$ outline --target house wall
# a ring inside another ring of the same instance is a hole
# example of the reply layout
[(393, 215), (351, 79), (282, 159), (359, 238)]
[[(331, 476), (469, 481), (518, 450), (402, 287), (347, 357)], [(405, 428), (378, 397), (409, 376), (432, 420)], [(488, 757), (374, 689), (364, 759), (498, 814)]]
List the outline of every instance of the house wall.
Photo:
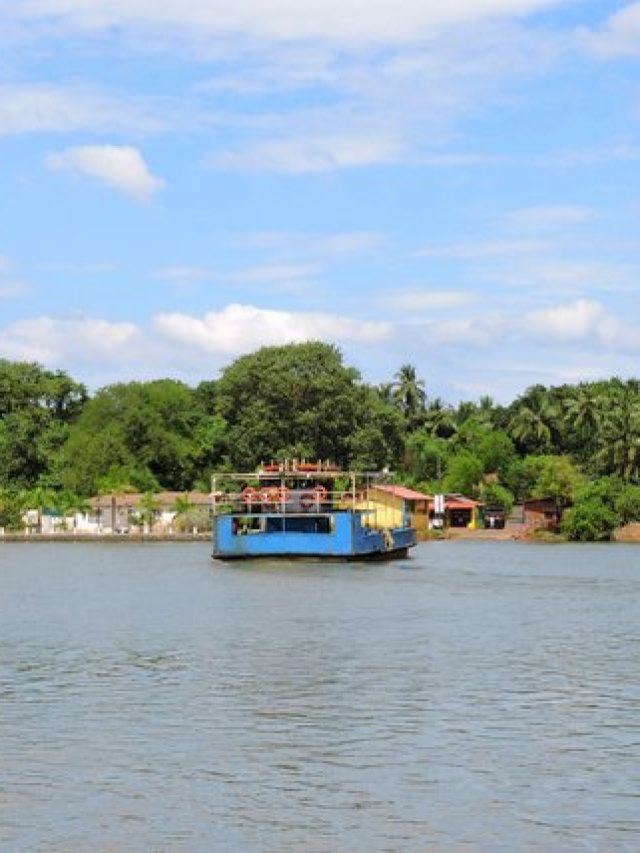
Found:
[(403, 526), (404, 508), (404, 501), (396, 496), (385, 492), (371, 493), (368, 500), (356, 500), (355, 508), (367, 512), (363, 517), (363, 526), (373, 528), (397, 528)]
[(558, 525), (560, 520), (555, 507), (551, 504), (542, 502), (531, 504), (525, 504), (524, 509), (524, 523), (529, 527), (536, 529), (545, 529), (554, 530)]

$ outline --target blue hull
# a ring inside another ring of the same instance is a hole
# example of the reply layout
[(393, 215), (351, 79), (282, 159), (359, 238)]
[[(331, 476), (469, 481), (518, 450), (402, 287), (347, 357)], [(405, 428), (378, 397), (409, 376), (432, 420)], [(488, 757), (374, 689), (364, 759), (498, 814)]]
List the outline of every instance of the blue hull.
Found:
[(406, 527), (398, 528), (383, 531), (370, 529), (363, 525), (361, 513), (347, 511), (300, 518), (279, 516), (262, 516), (257, 527), (250, 528), (235, 516), (223, 515), (214, 517), (213, 540), (213, 557), (222, 560), (269, 558), (312, 558), (346, 560), (383, 559), (404, 556), (417, 540), (415, 528)]

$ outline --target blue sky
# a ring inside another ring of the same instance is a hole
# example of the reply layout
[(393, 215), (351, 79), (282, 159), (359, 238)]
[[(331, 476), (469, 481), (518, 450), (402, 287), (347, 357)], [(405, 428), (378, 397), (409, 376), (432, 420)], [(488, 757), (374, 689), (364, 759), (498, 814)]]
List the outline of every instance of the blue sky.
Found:
[(454, 401), (487, 393), (506, 401), (529, 385), (640, 373), (640, 3), (587, 0), (341, 0), (238, 0), (228, 5), (205, 0), (0, 0), (0, 357), (33, 360), (68, 371), (94, 388), (123, 379), (175, 376), (192, 383), (217, 376), (221, 367), (260, 345), (319, 338), (335, 342), (370, 382), (388, 381), (402, 363), (414, 363), (430, 392)]

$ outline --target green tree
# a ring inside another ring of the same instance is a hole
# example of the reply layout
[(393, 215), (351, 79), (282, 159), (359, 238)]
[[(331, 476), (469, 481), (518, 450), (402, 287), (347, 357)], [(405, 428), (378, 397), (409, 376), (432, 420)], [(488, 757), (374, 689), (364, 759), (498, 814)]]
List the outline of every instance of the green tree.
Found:
[(0, 527), (10, 531), (17, 530), (23, 527), (22, 518), (23, 511), (22, 498), (20, 493), (12, 489), (0, 488)]
[(626, 485), (620, 492), (615, 500), (614, 507), (618, 520), (621, 525), (640, 521), (640, 486)]
[(151, 532), (156, 521), (158, 512), (160, 508), (160, 503), (153, 492), (147, 492), (141, 497), (137, 506), (135, 515), (140, 525), (144, 528), (145, 532)]
[(565, 533), (569, 539), (577, 541), (609, 541), (618, 523), (618, 519), (615, 512), (602, 501), (595, 498), (579, 500), (565, 515), (562, 526)]
[(189, 515), (193, 507), (187, 491), (182, 495), (177, 496), (173, 504), (172, 509), (175, 513), (172, 526), (177, 522), (177, 526), (182, 529), (187, 530), (189, 523)]
[(86, 389), (61, 371), (53, 372), (31, 363), (15, 362), (0, 359), (0, 484), (12, 488), (32, 488), (44, 477), (50, 473), (56, 453), (64, 444), (67, 438), (70, 424), (76, 419), (86, 399)]
[(451, 439), (458, 434), (459, 426), (455, 412), (452, 407), (448, 406), (439, 398), (435, 398), (430, 400), (425, 412), (424, 419), (424, 426), (434, 437)]
[(484, 483), (481, 488), (480, 493), (480, 498), (487, 506), (500, 507), (507, 514), (511, 512), (515, 502), (514, 495), (506, 488), (498, 483)]
[(125, 471), (131, 483), (142, 490), (155, 489), (159, 483), (166, 488), (179, 490), (191, 487), (194, 481), (219, 458), (223, 448), (224, 424), (218, 416), (207, 413), (194, 391), (183, 383), (168, 379), (144, 383), (135, 382), (110, 386), (101, 391), (85, 405), (81, 415), (72, 427), (67, 443), (59, 455), (56, 470), (64, 487), (81, 494), (95, 494), (99, 482), (112, 471)]
[(596, 461), (601, 471), (606, 474), (615, 474), (627, 482), (637, 482), (640, 478), (640, 397), (631, 387), (627, 386), (619, 391), (602, 416), (598, 438), (598, 448), (596, 454)]
[(484, 473), (482, 461), (470, 451), (462, 450), (449, 459), (447, 471), (444, 480), (444, 490), (448, 493), (459, 493), (476, 498), (480, 492)]
[(532, 481), (528, 497), (536, 498), (548, 498), (553, 500), (560, 511), (571, 505), (582, 482), (582, 476), (570, 458), (563, 456), (544, 455), (536, 457), (528, 457), (525, 461), (525, 468), (529, 469)]
[(46, 510), (53, 511), (57, 510), (56, 503), (56, 494), (52, 489), (41, 486), (37, 486), (33, 488), (22, 492), (22, 504), (23, 510), (37, 510), (37, 533), (42, 532), (43, 516)]
[(554, 437), (557, 432), (560, 421), (560, 411), (550, 392), (544, 386), (538, 385), (527, 390), (513, 405), (508, 427), (508, 431), (521, 450), (526, 453), (542, 453), (549, 452), (553, 446)]
[[(284, 458), (330, 459), (344, 467), (365, 456), (374, 460), (386, 455), (386, 451), (402, 445), (402, 424), (383, 402), (375, 399), (370, 389), (362, 384), (357, 371), (343, 365), (339, 349), (318, 341), (277, 347), (265, 347), (250, 355), (241, 357), (225, 369), (217, 385), (217, 412), (228, 425), (227, 443), (229, 463), (235, 468), (252, 470), (261, 461)], [(375, 435), (376, 426), (383, 435)]]
[(393, 396), (411, 427), (416, 426), (425, 409), (426, 394), (423, 380), (419, 379), (415, 367), (410, 364), (403, 364), (396, 374), (393, 386)]
[(582, 482), (575, 491), (575, 498), (573, 507), (563, 516), (563, 529), (568, 538), (578, 541), (608, 541), (612, 536), (613, 532), (620, 522), (616, 509), (616, 505), (625, 488), (623, 482), (620, 478), (614, 476), (602, 478), (594, 483)]
[(448, 445), (445, 439), (435, 437), (425, 428), (420, 428), (411, 434), (407, 439), (404, 464), (404, 468), (415, 484), (430, 482), (438, 489), (446, 469), (448, 456)]

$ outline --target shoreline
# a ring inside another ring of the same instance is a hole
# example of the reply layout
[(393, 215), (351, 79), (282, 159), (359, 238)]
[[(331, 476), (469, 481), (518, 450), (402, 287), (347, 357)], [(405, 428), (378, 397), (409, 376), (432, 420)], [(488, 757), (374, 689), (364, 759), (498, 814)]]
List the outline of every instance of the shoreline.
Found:
[(0, 537), (0, 546), (3, 542), (10, 543), (49, 543), (53, 542), (70, 543), (102, 543), (107, 544), (118, 543), (173, 542), (179, 543), (192, 542), (209, 542), (211, 538), (211, 532), (192, 534), (106, 534), (75, 534), (71, 533), (39, 534), (6, 533)]
[[(101, 543), (105, 544), (118, 543), (165, 543), (210, 542), (212, 535), (210, 531), (194, 533), (132, 533), (122, 534), (104, 533), (100, 534), (64, 532), (40, 534), (36, 533), (6, 532), (0, 535), (0, 546), (4, 543)], [(561, 536), (541, 532), (537, 535), (531, 529), (515, 525), (499, 529), (481, 529), (450, 528), (439, 536), (419, 534), (419, 542), (455, 541), (514, 542), (529, 543), (563, 544), (569, 541)], [(640, 523), (632, 523), (615, 531), (610, 543), (640, 544)]]

